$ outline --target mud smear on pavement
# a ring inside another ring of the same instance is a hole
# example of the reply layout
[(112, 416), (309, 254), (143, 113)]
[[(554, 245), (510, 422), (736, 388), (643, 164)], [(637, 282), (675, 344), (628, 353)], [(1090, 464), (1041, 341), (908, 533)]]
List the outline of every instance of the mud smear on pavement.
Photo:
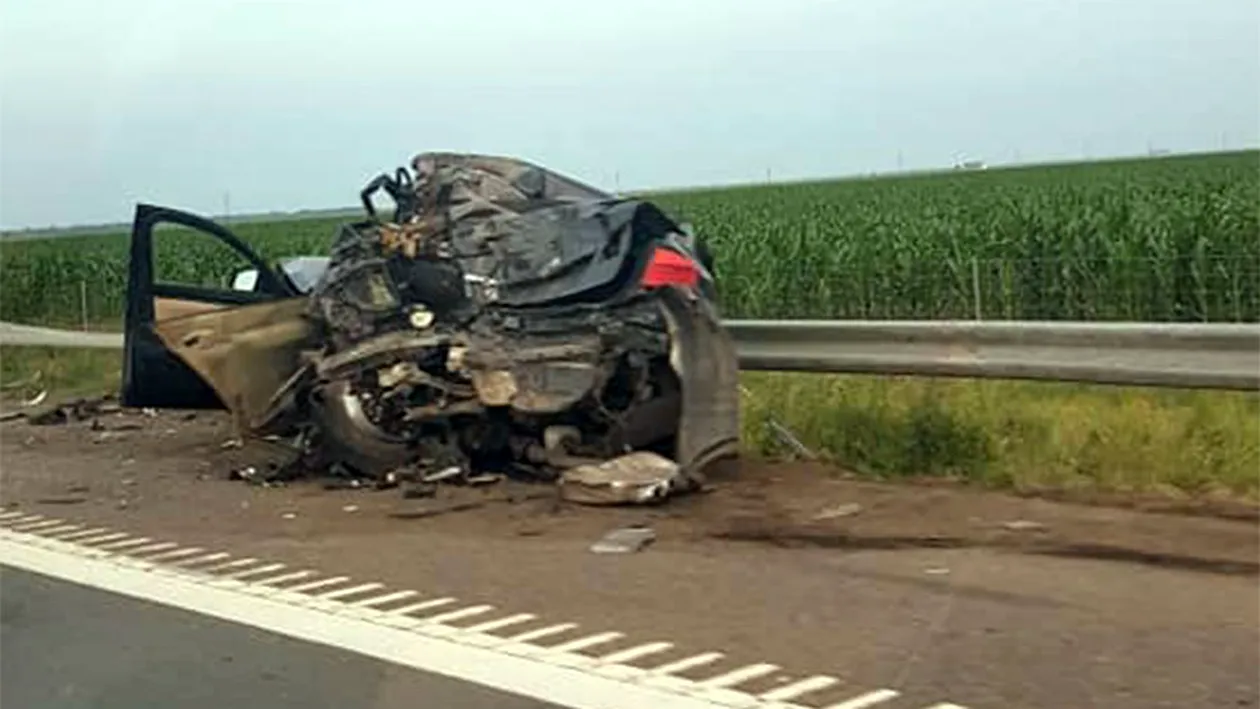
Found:
[(747, 463), (724, 472), (718, 492), (694, 511), (710, 537), (718, 540), (859, 551), (882, 550), (983, 548), (1009, 552), (1132, 563), (1194, 571), (1236, 575), (1260, 575), (1260, 528), (1253, 517), (1234, 514), (1222, 518), (1068, 503), (971, 489), (918, 485), (890, 485), (835, 478), (835, 471), (818, 464), (783, 464)]
[(761, 520), (751, 518), (734, 524), (731, 529), (712, 533), (714, 538), (730, 541), (759, 542), (790, 548), (808, 547), (862, 551), (883, 551), (913, 549), (952, 549), (983, 548), (1049, 556), (1135, 563), (1159, 567), (1220, 574), (1249, 576), (1260, 574), (1260, 563), (1237, 560), (1206, 558), (1097, 544), (1046, 541), (988, 540), (973, 538), (933, 536), (863, 536), (827, 530), (811, 530), (790, 526), (776, 527)]
[(110, 407), (64, 424), (36, 426), (21, 420), (0, 424), (0, 504), (69, 515), (79, 520), (156, 533), (282, 538), (298, 542), (414, 531), (470, 538), (516, 539), (522, 544), (593, 540), (617, 526), (644, 524), (653, 527), (662, 545), (676, 548), (737, 542), (850, 551), (980, 548), (1003, 552), (1092, 559), (1232, 575), (1260, 575), (1260, 528), (1254, 517), (1186, 515), (1077, 504), (948, 486), (879, 484), (840, 477), (836, 469), (819, 463), (732, 462), (710, 472), (707, 489), (651, 508), (590, 508), (559, 502), (553, 487), (507, 481), (488, 486), (450, 487), (422, 498), (406, 498), (396, 490), (328, 490), (314, 480), (264, 489), (227, 478), (243, 466), (262, 464), (263, 447), (222, 445), (234, 435), (226, 416), (219, 413), (117, 411)]

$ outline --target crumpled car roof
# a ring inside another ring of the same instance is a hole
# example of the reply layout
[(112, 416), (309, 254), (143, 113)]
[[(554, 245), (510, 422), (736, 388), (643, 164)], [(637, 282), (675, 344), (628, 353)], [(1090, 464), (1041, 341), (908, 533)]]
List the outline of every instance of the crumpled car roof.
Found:
[(488, 196), (509, 191), (521, 192), (533, 199), (572, 201), (593, 200), (599, 201), (613, 197), (611, 193), (522, 159), (494, 155), (437, 151), (424, 151), (413, 157), (410, 164), (420, 181), (440, 170), (463, 173), (468, 176), (475, 175), (480, 178), (479, 191)]

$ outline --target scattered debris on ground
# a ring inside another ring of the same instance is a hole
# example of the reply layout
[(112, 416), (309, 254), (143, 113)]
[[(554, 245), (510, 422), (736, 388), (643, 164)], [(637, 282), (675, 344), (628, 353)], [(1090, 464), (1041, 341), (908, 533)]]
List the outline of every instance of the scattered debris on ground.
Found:
[(818, 521), (841, 518), (854, 515), (862, 511), (862, 506), (857, 503), (846, 503), (826, 508), (814, 515), (813, 519)]
[(656, 539), (655, 532), (649, 527), (638, 525), (634, 525), (610, 531), (590, 546), (592, 553), (605, 554), (633, 553), (640, 551)]
[(116, 395), (92, 398), (77, 398), (60, 403), (42, 411), (27, 414), (26, 418), (30, 424), (39, 426), (57, 425), (92, 420), (100, 416), (124, 413), (124, 409), (117, 402)]
[(1002, 528), (1012, 531), (1044, 531), (1048, 528), (1045, 524), (1034, 521), (1021, 519), (1002, 523)]
[(692, 491), (700, 485), (695, 478), (684, 474), (676, 462), (649, 451), (638, 451), (598, 463), (579, 465), (563, 472), (560, 478), (560, 493), (563, 498), (570, 501), (593, 505), (650, 504), (662, 502), (673, 494)]

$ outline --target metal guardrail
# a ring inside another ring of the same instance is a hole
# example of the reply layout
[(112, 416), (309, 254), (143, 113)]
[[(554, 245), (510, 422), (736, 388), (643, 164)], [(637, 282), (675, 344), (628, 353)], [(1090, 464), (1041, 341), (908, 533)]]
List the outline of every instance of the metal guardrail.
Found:
[[(1022, 379), (1260, 391), (1260, 324), (1189, 324), (961, 321), (776, 321), (730, 320), (725, 323), (737, 343), (741, 368), (748, 370), (935, 376), (1001, 379)], [(0, 344), (120, 349), (123, 343), (121, 334), (76, 332), (0, 322)]]
[(1247, 390), (1260, 390), (1260, 324), (1199, 324), (961, 321), (736, 321), (726, 322), (738, 345), (741, 368), (749, 370), (825, 372), (1037, 380)]
[(17, 346), (45, 346), (75, 348), (120, 349), (124, 346), (122, 333), (102, 333), (65, 330), (0, 322), (0, 345)]

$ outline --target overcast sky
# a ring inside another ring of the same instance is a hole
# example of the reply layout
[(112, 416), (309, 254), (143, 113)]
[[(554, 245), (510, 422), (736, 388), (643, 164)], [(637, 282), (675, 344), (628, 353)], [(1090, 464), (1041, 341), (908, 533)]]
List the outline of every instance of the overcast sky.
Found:
[(1260, 144), (1260, 3), (1255, 0), (518, 0), (291, 0), (0, 0), (0, 223), (4, 228), (128, 220), (135, 201), (150, 201), (202, 212), (221, 213), (226, 192), (233, 212), (350, 206), (366, 180), (427, 148), (515, 154), (611, 188), (690, 185), (778, 178), (853, 174), (904, 168), (943, 166), (965, 157), (994, 163), (1140, 153), (1149, 147), (1179, 151)]

